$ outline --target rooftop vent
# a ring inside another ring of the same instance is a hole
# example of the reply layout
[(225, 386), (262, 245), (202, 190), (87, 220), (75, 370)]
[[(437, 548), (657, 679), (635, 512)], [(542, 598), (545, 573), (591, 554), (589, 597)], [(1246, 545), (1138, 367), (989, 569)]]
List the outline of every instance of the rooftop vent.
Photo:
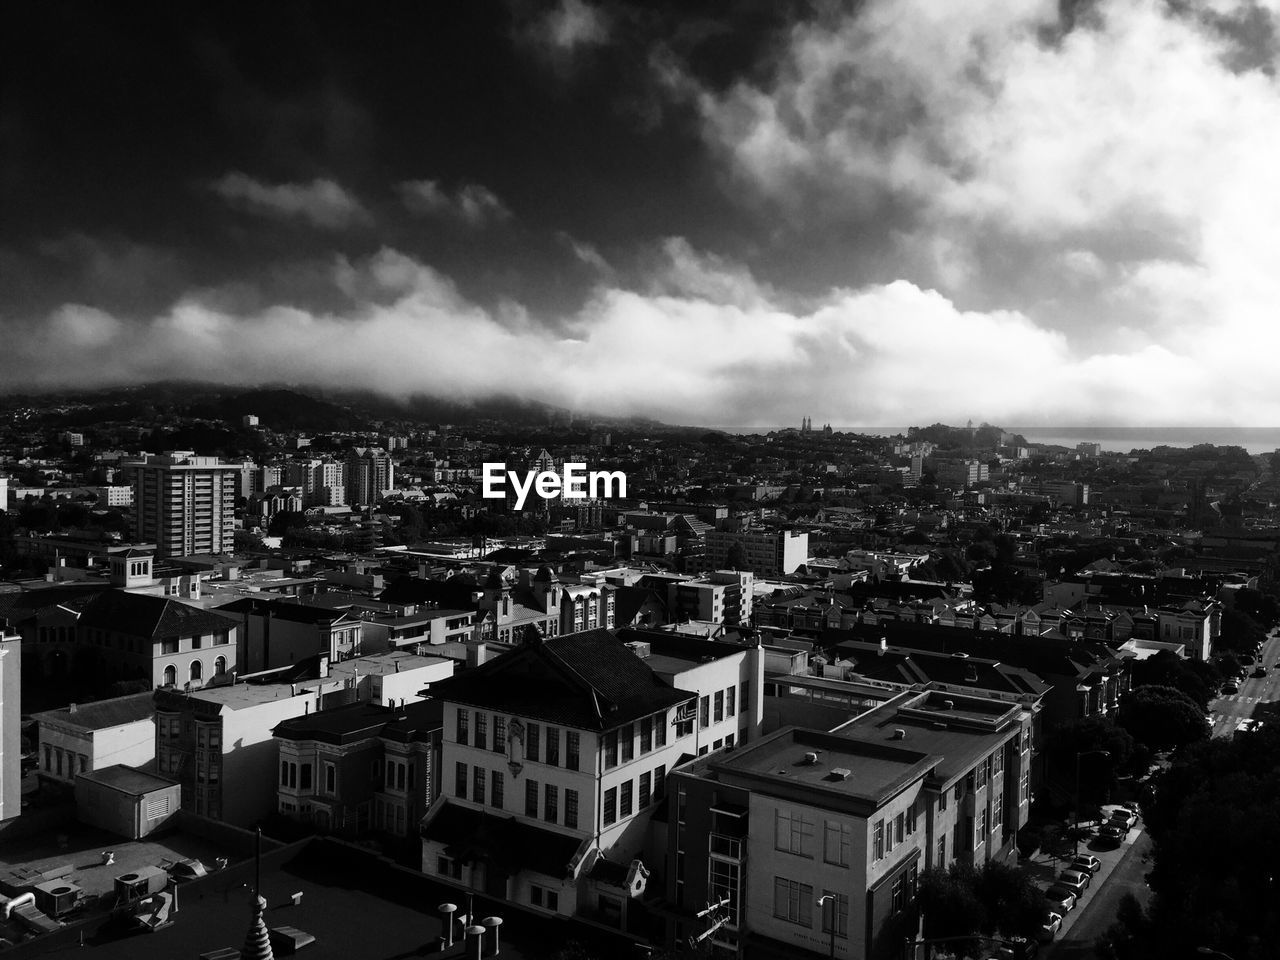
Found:
[(893, 728), (891, 739), (898, 740), (905, 740), (907, 736), (907, 731), (903, 728)]
[(851, 770), (847, 768), (834, 768), (831, 772), (832, 777), (839, 780), (847, 780), (851, 774)]
[(806, 765), (814, 765), (818, 763), (818, 754), (815, 752), (806, 752), (803, 757), (803, 763)]
[(949, 711), (954, 709), (955, 705), (954, 701), (950, 699), (946, 699), (941, 702), (941, 709), (944, 710)]
[(968, 659), (969, 654), (965, 652), (954, 652), (952, 655), (953, 658), (962, 659)]
[(643, 659), (648, 658), (651, 654), (651, 643), (644, 641), (631, 641), (625, 645), (638, 657)]

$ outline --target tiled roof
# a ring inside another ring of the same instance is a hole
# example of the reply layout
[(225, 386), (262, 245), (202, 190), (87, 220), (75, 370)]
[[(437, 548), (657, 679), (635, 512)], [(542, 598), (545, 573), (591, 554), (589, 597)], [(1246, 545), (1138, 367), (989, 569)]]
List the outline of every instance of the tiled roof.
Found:
[(95, 702), (76, 705), (74, 709), (67, 707), (47, 711), (34, 715), (36, 719), (54, 721), (75, 726), (87, 730), (100, 730), (148, 719), (154, 716), (155, 708), (153, 693), (146, 692)]
[(585, 729), (609, 729), (689, 700), (692, 695), (672, 688), (609, 630), (597, 629), (526, 644), (494, 660), (432, 685), (432, 694), (441, 699)]
[(150, 638), (173, 637), (225, 631), (234, 628), (236, 621), (226, 615), (206, 610), (166, 598), (118, 591), (110, 591), (96, 596), (85, 605), (80, 621), (82, 625)]

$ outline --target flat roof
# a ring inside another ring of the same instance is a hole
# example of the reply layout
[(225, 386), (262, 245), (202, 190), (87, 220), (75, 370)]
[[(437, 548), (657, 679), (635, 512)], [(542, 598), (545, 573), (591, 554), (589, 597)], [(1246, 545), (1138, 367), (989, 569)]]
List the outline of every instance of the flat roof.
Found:
[(121, 765), (114, 765), (83, 774), (79, 777), (131, 795), (138, 796), (155, 790), (169, 788), (177, 785), (176, 781), (169, 780), (134, 768)]
[(156, 711), (153, 692), (147, 691), (136, 694), (83, 704), (75, 704), (34, 714), (35, 720), (55, 722), (73, 726), (90, 731), (106, 729), (151, 719)]
[(399, 650), (394, 650), (359, 657), (330, 664), (330, 672), (343, 674), (358, 673), (362, 675), (386, 675), (425, 668), (452, 661), (447, 657), (421, 655)]
[[(882, 743), (854, 739), (814, 729), (788, 727), (750, 746), (736, 750), (709, 764), (710, 768), (723, 775), (742, 775), (783, 788), (787, 785), (799, 785), (820, 806), (824, 794), (858, 801), (878, 807), (911, 783), (925, 777), (942, 759), (914, 743)], [(817, 753), (817, 762), (808, 762), (809, 753)], [(839, 769), (850, 771), (847, 775), (838, 774)]]
[(165, 709), (166, 703), (172, 704), (178, 701), (191, 700), (236, 710), (302, 695), (307, 691), (325, 685), (323, 680), (308, 680), (292, 684), (282, 683), (270, 683), (262, 684), (243, 682), (212, 687), (205, 687), (187, 694), (176, 690), (161, 690), (156, 692), (156, 704), (159, 709)]

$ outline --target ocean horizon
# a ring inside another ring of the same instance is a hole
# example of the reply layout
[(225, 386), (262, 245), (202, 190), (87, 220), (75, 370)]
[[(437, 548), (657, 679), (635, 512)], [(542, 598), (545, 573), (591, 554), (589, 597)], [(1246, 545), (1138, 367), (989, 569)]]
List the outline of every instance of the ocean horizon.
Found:
[[(1010, 426), (1001, 428), (1008, 432), (1022, 435), (1030, 443), (1074, 448), (1078, 443), (1098, 443), (1105, 452), (1126, 453), (1136, 449), (1149, 449), (1159, 446), (1186, 448), (1200, 444), (1242, 447), (1251, 454), (1267, 454), (1280, 450), (1280, 427), (1188, 427)], [(876, 436), (906, 436), (909, 427), (851, 426), (832, 425), (834, 430)], [(705, 429), (741, 434), (765, 434), (785, 427), (732, 427), (712, 426)]]

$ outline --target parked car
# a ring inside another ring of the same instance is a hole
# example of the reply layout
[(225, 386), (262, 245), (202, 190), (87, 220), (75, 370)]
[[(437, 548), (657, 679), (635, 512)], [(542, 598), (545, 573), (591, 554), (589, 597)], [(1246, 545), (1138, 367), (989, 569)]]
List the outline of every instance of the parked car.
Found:
[(1046, 915), (1045, 919), (1038, 933), (1038, 939), (1042, 942), (1048, 942), (1052, 941), (1059, 931), (1062, 924), (1062, 915), (1053, 911), (1049, 911)]
[(1267, 670), (1265, 666), (1260, 665), (1252, 671), (1251, 676), (1254, 678), (1263, 678), (1267, 676)]
[(1083, 897), (1085, 890), (1089, 887), (1090, 875), (1081, 871), (1071, 870), (1065, 870), (1060, 873), (1055, 883), (1074, 893), (1078, 899)]
[(1221, 692), (1224, 694), (1233, 694), (1238, 693), (1239, 689), (1237, 684), (1228, 682), (1222, 685)]
[(1096, 856), (1085, 854), (1074, 856), (1068, 867), (1071, 869), (1089, 873), (1091, 876), (1096, 874), (1101, 866), (1100, 860)]
[(1117, 823), (1107, 823), (1100, 828), (1098, 832), (1098, 837), (1102, 842), (1117, 845), (1123, 843), (1127, 836), (1127, 830), (1121, 825)]
[(1029, 960), (1037, 955), (1039, 947), (1039, 943), (1020, 937), (1011, 937), (1009, 943), (1005, 943), (998, 947), (994, 955), (997, 960), (1015, 960), (1020, 955), (1017, 946), (1022, 946), (1021, 955)]
[(1057, 913), (1064, 915), (1074, 908), (1078, 899), (1075, 893), (1063, 886), (1055, 884), (1045, 891), (1045, 898), (1049, 906)]
[(1126, 831), (1134, 826), (1138, 819), (1137, 813), (1126, 808), (1117, 808), (1110, 813), (1109, 822), (1123, 827)]

